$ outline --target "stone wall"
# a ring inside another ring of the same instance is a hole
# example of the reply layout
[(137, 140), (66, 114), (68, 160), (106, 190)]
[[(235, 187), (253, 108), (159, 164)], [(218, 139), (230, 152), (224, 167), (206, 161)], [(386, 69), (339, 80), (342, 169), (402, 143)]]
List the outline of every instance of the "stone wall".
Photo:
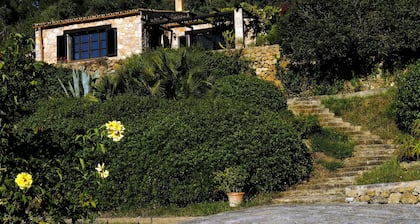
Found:
[(276, 69), (276, 64), (281, 55), (280, 52), (280, 45), (269, 45), (267, 46), (262, 46), (250, 47), (242, 49), (242, 56), (246, 59), (250, 61), (251, 67), (255, 69), (257, 75), (263, 79), (274, 82), (274, 84), (280, 87), (282, 82), (276, 77), (277, 70)]
[(420, 180), (415, 181), (405, 182), (392, 183), (378, 184), (366, 185), (347, 187), (346, 190), (347, 202), (357, 202), (373, 204), (413, 204), (420, 205)]

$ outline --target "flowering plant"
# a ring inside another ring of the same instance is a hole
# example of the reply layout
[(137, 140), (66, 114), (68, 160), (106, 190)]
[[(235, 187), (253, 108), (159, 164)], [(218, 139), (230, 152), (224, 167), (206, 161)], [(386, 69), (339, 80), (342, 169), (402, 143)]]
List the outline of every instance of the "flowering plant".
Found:
[[(82, 150), (77, 150), (76, 157), (62, 157), (55, 159), (48, 159), (49, 150), (35, 155), (30, 155), (30, 151), (25, 154), (13, 154), (13, 151), (7, 151), (0, 145), (0, 149), (3, 155), (0, 159), (0, 223), (64, 223), (66, 218), (75, 222), (80, 219), (94, 219), (99, 210), (95, 193), (87, 193), (87, 189), (94, 184), (98, 185), (96, 189), (100, 191), (102, 185), (106, 184), (106, 179), (110, 174), (106, 161), (98, 161), (106, 152), (107, 146), (122, 139), (125, 128), (119, 121), (111, 121), (98, 128), (90, 129), (84, 134), (75, 136), (75, 146), (82, 146)], [(34, 136), (40, 135), (38, 140), (43, 141), (48, 138), (46, 130), (34, 129)], [(65, 181), (69, 175), (76, 173), (78, 177), (76, 180)], [(46, 147), (55, 148), (47, 142), (43, 142)], [(1, 164), (6, 164), (5, 169)], [(107, 140), (109, 137), (112, 141)]]

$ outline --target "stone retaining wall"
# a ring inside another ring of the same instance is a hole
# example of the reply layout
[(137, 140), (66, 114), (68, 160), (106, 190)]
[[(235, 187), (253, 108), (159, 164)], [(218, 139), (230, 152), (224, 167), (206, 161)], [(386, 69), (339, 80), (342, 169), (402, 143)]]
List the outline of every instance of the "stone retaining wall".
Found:
[(281, 83), (279, 79), (277, 79), (276, 74), (277, 73), (276, 66), (277, 60), (281, 57), (280, 50), (280, 45), (269, 45), (267, 46), (262, 46), (250, 47), (242, 49), (242, 57), (250, 61), (250, 66), (256, 70), (256, 74), (263, 79), (274, 82), (277, 86), (281, 86)]
[(420, 205), (420, 180), (415, 181), (405, 182), (378, 184), (366, 185), (347, 187), (346, 190), (347, 202), (359, 202), (373, 204), (413, 204)]

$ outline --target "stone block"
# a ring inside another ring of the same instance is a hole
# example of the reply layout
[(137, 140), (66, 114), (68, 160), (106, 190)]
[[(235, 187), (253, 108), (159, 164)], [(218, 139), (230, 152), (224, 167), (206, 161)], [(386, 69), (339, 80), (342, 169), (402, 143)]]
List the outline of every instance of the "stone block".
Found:
[(409, 192), (406, 192), (401, 195), (401, 199), (400, 200), (402, 204), (416, 204), (418, 201), (418, 197), (413, 195), (413, 194)]
[(367, 194), (369, 197), (372, 197), (376, 195), (376, 189), (372, 189), (368, 191)]
[(415, 189), (413, 191), (413, 195), (417, 196), (420, 195), (420, 186), (419, 186), (415, 187)]
[(371, 201), (371, 197), (367, 195), (362, 195), (359, 199), (360, 202), (370, 202)]
[(388, 203), (391, 204), (399, 204), (400, 202), (400, 201), (402, 194), (400, 193), (391, 193), (388, 199)]
[(381, 191), (379, 195), (383, 197), (388, 198), (389, 197), (391, 193), (389, 189), (385, 189)]
[(372, 204), (386, 204), (388, 203), (388, 199), (384, 197), (380, 196), (374, 196), (371, 201)]

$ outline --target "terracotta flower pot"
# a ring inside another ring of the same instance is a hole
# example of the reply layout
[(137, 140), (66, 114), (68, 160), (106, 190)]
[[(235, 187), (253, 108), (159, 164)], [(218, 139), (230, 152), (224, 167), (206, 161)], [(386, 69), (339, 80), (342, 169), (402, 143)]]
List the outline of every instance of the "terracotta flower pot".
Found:
[(244, 195), (246, 193), (242, 192), (230, 192), (232, 193), (227, 193), (228, 199), (229, 199), (229, 203), (230, 207), (236, 207), (240, 206), (243, 201)]

